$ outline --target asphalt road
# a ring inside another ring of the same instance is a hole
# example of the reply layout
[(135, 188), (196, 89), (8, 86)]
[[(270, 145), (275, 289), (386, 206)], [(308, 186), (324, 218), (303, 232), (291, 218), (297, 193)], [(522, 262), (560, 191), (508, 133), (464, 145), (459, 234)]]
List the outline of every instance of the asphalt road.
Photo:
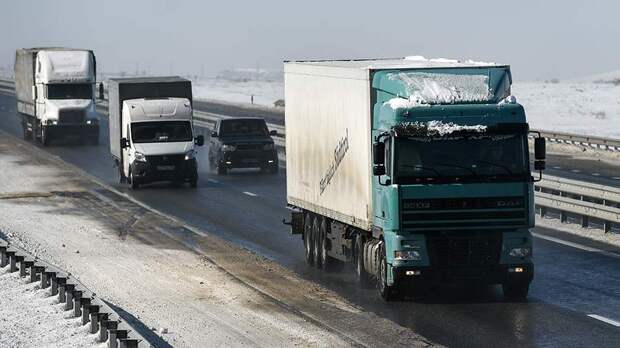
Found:
[[(543, 228), (536, 228), (535, 253), (536, 273), (528, 303), (512, 303), (503, 301), (500, 288), (477, 289), (445, 288), (437, 289), (422, 300), (391, 303), (384, 303), (372, 289), (357, 289), (350, 270), (339, 273), (322, 273), (305, 265), (303, 258), (302, 243), (298, 236), (291, 236), (281, 221), (288, 213), (285, 207), (285, 173), (274, 176), (248, 171), (235, 172), (226, 176), (216, 176), (207, 166), (206, 149), (201, 149), (200, 179), (197, 189), (169, 187), (165, 185), (153, 185), (134, 192), (115, 183), (112, 163), (108, 150), (106, 116), (101, 116), (101, 146), (54, 145), (45, 150), (77, 166), (151, 206), (275, 260), (301, 275), (336, 291), (363, 310), (375, 313), (380, 318), (395, 322), (438, 343), (450, 346), (581, 346), (616, 347), (620, 345), (620, 249)], [(16, 136), (21, 136), (21, 130), (15, 111), (15, 97), (0, 94), (0, 129)], [(207, 136), (208, 132), (203, 128), (198, 130)], [(377, 322), (377, 330), (381, 330), (381, 323)], [(403, 337), (407, 337), (407, 330), (403, 329)]]

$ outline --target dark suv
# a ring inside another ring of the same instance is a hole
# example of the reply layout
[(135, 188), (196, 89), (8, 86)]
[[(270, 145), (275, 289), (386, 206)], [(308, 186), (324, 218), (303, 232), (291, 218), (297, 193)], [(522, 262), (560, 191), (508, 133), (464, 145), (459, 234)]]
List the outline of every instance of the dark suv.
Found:
[(231, 118), (217, 121), (214, 130), (211, 134), (209, 150), (209, 159), (212, 166), (216, 168), (218, 174), (226, 174), (229, 168), (259, 168), (264, 172), (272, 173), (274, 174), (278, 172), (278, 158), (272, 135), (277, 135), (276, 131), (269, 131), (264, 119), (260, 118)]

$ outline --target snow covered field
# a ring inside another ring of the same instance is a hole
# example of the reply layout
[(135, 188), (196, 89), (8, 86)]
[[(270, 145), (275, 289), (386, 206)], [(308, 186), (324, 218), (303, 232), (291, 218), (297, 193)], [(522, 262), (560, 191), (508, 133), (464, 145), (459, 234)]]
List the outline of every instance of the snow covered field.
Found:
[[(516, 82), (512, 88), (512, 93), (525, 108), (532, 128), (554, 131), (615, 138), (620, 139), (620, 85), (609, 83), (591, 82), (599, 79), (590, 78), (574, 82)], [(284, 84), (280, 81), (256, 81), (238, 82), (221, 79), (205, 79), (194, 82), (194, 93), (196, 98), (210, 99), (238, 103), (250, 103), (250, 96), (254, 94), (254, 103), (271, 107), (276, 100), (284, 98)]]
[(89, 334), (89, 325), (81, 326), (81, 318), (75, 318), (71, 316), (72, 312), (64, 311), (63, 304), (58, 303), (57, 296), (50, 297), (50, 289), (40, 289), (40, 283), (26, 283), (24, 279), (19, 277), (19, 272), (8, 273), (9, 266), (0, 269), (0, 347), (107, 347), (106, 343), (97, 343), (98, 334)]

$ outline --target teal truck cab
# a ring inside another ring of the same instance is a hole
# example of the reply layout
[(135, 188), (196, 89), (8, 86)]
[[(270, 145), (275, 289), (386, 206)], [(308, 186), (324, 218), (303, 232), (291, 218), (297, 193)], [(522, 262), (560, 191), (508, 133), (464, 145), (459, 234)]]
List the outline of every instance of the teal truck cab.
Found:
[[(534, 194), (528, 147), (528, 127), (524, 110), (510, 94), (511, 76), (509, 66), (483, 63), (436, 60), (372, 60), (360, 65), (359, 61), (306, 63), (315, 69), (317, 75), (346, 75), (347, 80), (358, 76), (333, 67), (365, 70), (367, 97), (342, 96), (339, 100), (365, 100), (368, 104), (368, 126), (363, 128), (350, 123), (365, 123), (364, 115), (355, 114), (343, 122), (333, 120), (339, 113), (331, 113), (321, 106), (334, 127), (345, 127), (345, 151), (341, 140), (330, 155), (336, 165), (321, 193), (309, 194), (308, 189), (292, 190), (287, 181), (293, 232), (302, 234), (306, 247), (306, 260), (325, 269), (336, 260), (353, 262), (359, 281), (365, 283), (374, 280), (382, 297), (389, 300), (430, 284), (501, 284), (506, 298), (525, 299), (534, 274), (531, 229), (534, 225)], [(286, 94), (287, 177), (312, 186), (311, 177), (297, 171), (321, 167), (320, 157), (315, 157), (313, 164), (300, 165), (289, 157), (303, 150), (305, 140), (292, 139), (289, 149), (289, 117), (307, 117), (290, 97), (298, 94), (315, 95), (314, 91)], [(344, 200), (359, 199), (342, 193), (362, 190), (368, 179), (367, 217), (348, 214), (341, 206), (320, 198), (326, 190), (336, 189)], [(536, 169), (544, 168), (544, 138), (536, 140)], [(354, 164), (347, 168), (346, 161), (362, 162), (368, 169), (361, 169)], [(319, 140), (318, 134), (344, 134), (323, 129), (313, 134)], [(285, 71), (289, 79), (300, 70), (291, 68)]]

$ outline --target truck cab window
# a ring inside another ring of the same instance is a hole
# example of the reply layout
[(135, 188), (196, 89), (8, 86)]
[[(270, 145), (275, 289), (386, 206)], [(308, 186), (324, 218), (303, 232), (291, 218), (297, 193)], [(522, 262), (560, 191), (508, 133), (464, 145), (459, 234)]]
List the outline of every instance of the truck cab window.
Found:
[(93, 96), (92, 91), (92, 84), (48, 84), (47, 87), (47, 99), (92, 99)]

